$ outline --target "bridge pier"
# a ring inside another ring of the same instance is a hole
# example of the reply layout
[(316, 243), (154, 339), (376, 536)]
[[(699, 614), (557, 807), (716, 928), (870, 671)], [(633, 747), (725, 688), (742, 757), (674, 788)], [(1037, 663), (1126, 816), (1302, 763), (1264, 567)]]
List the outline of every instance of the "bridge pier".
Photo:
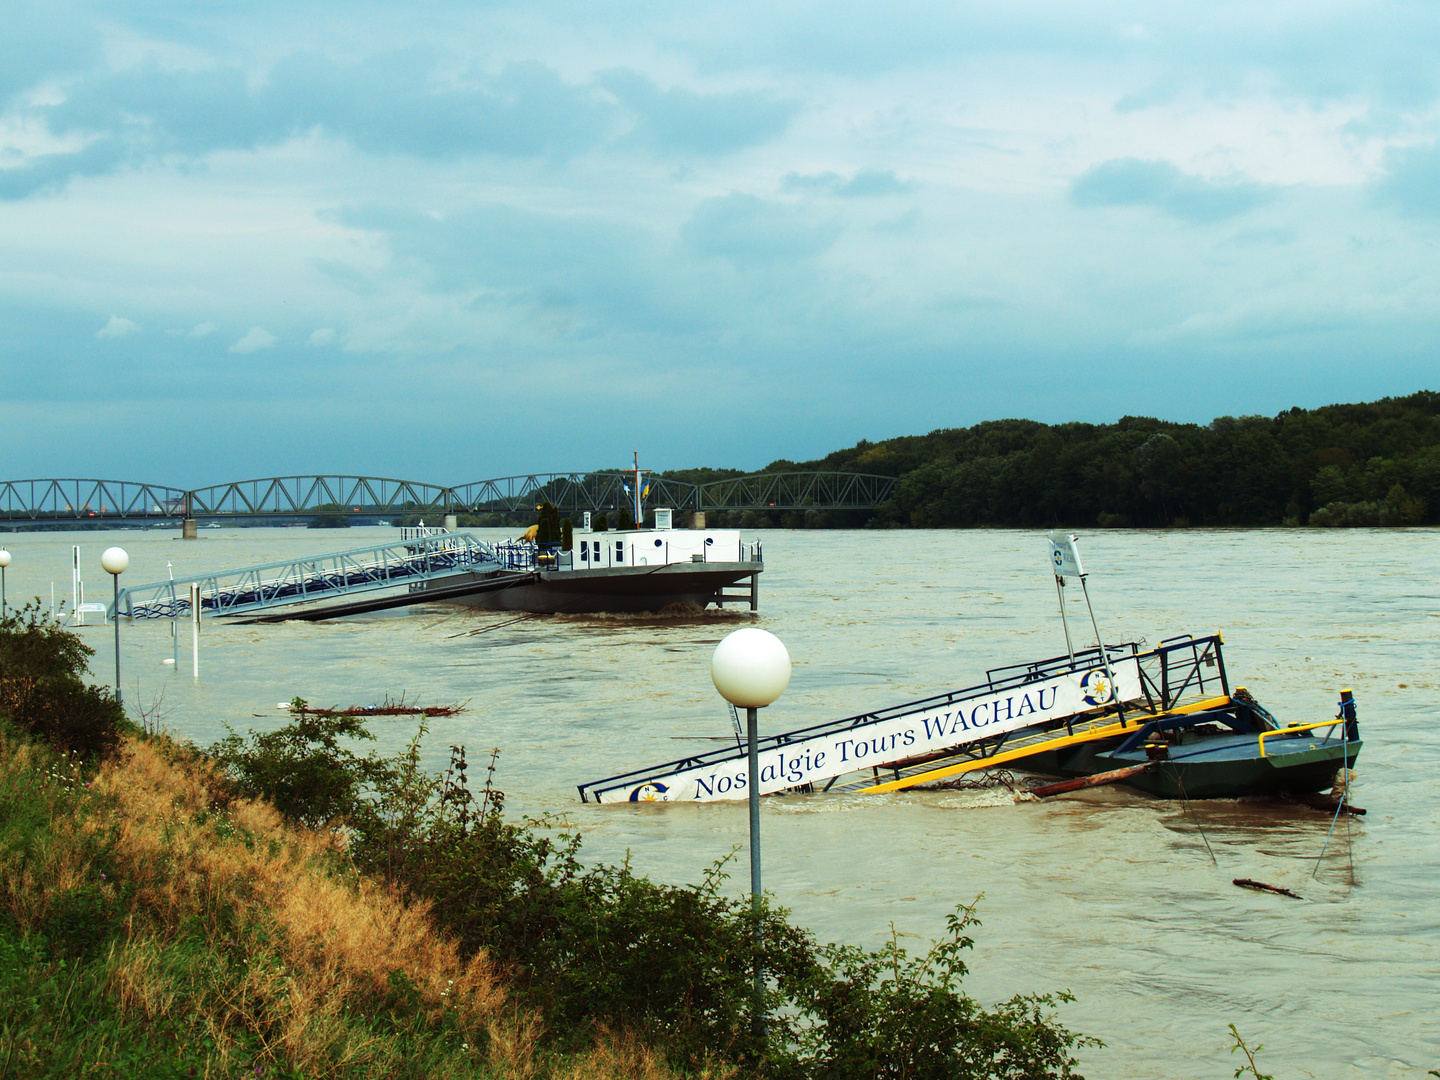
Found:
[(694, 511), (690, 517), (690, 528), (694, 530), (702, 530), (706, 528), (706, 515), (704, 511)]
[(195, 518), (184, 518), (182, 525), (182, 538), (186, 540), (193, 540), (198, 539), (197, 522)]

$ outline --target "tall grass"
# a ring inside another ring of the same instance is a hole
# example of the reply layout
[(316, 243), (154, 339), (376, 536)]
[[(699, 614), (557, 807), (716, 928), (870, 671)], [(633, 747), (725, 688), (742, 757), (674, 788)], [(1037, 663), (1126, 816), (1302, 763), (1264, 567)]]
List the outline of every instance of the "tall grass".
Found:
[(426, 902), (408, 902), (351, 871), (337, 833), (288, 825), (268, 803), (229, 797), (211, 762), (165, 739), (132, 739), (96, 770), (29, 741), (6, 724), (0, 734), (0, 1077), (80, 1076), (475, 1077), (607, 1076), (656, 1078), (672, 1075), (652, 1050), (605, 1032), (579, 1053), (558, 1059), (541, 1050), (541, 1017), (511, 1000), (501, 974), (482, 951), (461, 959), (454, 939), (436, 931)]

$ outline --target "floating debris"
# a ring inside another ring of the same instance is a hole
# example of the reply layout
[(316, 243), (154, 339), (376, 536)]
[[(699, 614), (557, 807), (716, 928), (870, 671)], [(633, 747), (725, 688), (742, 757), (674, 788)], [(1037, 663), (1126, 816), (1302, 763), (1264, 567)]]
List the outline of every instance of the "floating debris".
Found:
[(288, 703), (281, 703), (280, 707), (288, 709), (298, 716), (332, 717), (337, 716), (366, 717), (404, 716), (447, 717), (456, 715), (467, 710), (469, 701), (447, 705), (421, 706), (406, 702), (403, 694), (394, 702), (387, 696), (381, 705), (320, 708), (311, 708), (304, 699), (297, 698)]
[(1304, 899), (1300, 896), (1287, 888), (1273, 886), (1246, 878), (1233, 879), (1234, 885), (1246, 888), (1273, 893), (1297, 899)]

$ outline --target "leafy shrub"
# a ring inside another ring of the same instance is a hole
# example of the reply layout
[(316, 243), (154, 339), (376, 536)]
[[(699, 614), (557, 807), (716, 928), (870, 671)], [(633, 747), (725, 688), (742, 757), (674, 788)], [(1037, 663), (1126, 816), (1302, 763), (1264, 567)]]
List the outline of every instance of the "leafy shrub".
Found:
[(298, 697), (290, 703), (292, 722), (274, 731), (262, 734), (251, 731), (249, 744), (230, 728), (227, 737), (211, 746), (208, 752), (228, 773), (239, 796), (266, 799), (289, 818), (312, 827), (339, 820), (367, 816), (373, 803), (363, 796), (368, 786), (381, 779), (390, 767), (373, 754), (361, 758), (341, 741), (375, 740), (362, 719), (341, 713), (309, 710), (306, 700)]
[(1072, 1076), (1070, 1050), (1083, 1045), (1100, 1045), (1097, 1040), (1076, 1036), (1054, 1022), (1054, 1006), (1074, 999), (1067, 994), (1019, 996), (988, 1011), (959, 989), (967, 969), (960, 954), (974, 945), (966, 931), (978, 922), (974, 915), (978, 900), (947, 916), (947, 933), (921, 957), (911, 959), (894, 934), (882, 948), (872, 951), (832, 943), (820, 948), (820, 962), (787, 990), (796, 1014), (772, 1075), (783, 1080), (870, 1078), (874, 1080), (965, 1080), (990, 1077), (1037, 1080)]
[[(1056, 1023), (1052, 1009), (1069, 995), (1026, 996), (986, 1011), (959, 988), (973, 908), (951, 917), (949, 936), (914, 961), (893, 940), (879, 951), (816, 943), (811, 933), (788, 923), (785, 911), (723, 894), (724, 861), (691, 887), (662, 886), (634, 873), (630, 866), (583, 865), (580, 839), (547, 819), (510, 822), (504, 817), (504, 794), (494, 785), (495, 755), (480, 792), (471, 792), (464, 748), (452, 747), (451, 767), (443, 777), (421, 772), (417, 741), (395, 759), (359, 758), (334, 741), (336, 719), (307, 718), (302, 708), (292, 725), (244, 745), (233, 733), (220, 748), (229, 769), (254, 791), (280, 790), (292, 816), (315, 821), (343, 812), (351, 829), (349, 852), (358, 869), (429, 905), (432, 917), (459, 940), (464, 955), (483, 953), (512, 970), (520, 997), (543, 1011), (553, 1048), (577, 1050), (602, 1027), (636, 1032), (684, 1069), (718, 1055), (754, 1074), (791, 1078), (958, 1080), (1044, 1080), (1073, 1077), (1071, 1050), (1088, 1042)], [(753, 981), (757, 965), (765, 972), (765, 1024), (757, 1013)], [(346, 716), (345, 736), (362, 738), (359, 720)], [(308, 798), (298, 781), (313, 774), (318, 784)]]
[(87, 662), (95, 651), (31, 603), (0, 620), (0, 716), (58, 749), (92, 759), (109, 754), (119, 746), (122, 733), (135, 730), (109, 690), (86, 684)]

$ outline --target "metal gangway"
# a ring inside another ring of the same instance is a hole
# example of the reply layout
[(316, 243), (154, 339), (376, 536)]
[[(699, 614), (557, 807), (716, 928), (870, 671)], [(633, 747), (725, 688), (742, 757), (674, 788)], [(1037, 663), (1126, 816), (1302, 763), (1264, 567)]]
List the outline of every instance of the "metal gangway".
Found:
[[(939, 781), (961, 773), (1016, 762), (1045, 751), (1120, 735), (1158, 716), (1214, 706), (1216, 694), (1229, 698), (1219, 634), (1205, 637), (1180, 636), (1147, 651), (1137, 642), (1097, 647), (1041, 661), (990, 670), (984, 683), (887, 709), (765, 737), (757, 743), (761, 794), (789, 791), (884, 792)], [(578, 785), (581, 801), (709, 801), (747, 798), (748, 758), (746, 747), (736, 745)]]
[(126, 588), (119, 593), (117, 611), (131, 618), (180, 618), (190, 616), (190, 585), (199, 585), (201, 613), (216, 616), (254, 615), (272, 609), (285, 609), (406, 586), (420, 586), (430, 591), (419, 596), (437, 599), (442, 592), (432, 585), (450, 576), (472, 581), (484, 577), (508, 584), (528, 577), (536, 570), (534, 545), (507, 541), (488, 543), (466, 533), (448, 533), (362, 548), (280, 561)]

